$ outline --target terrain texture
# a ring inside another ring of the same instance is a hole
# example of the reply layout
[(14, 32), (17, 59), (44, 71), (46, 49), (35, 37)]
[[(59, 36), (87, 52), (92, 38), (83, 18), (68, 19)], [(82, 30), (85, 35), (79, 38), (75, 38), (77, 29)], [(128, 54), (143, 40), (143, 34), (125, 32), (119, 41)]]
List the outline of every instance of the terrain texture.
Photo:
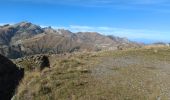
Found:
[(13, 96), (14, 100), (54, 100), (58, 99), (63, 100), (121, 100), (170, 100), (170, 72), (170, 47), (161, 47), (143, 48), (145, 47), (138, 49), (131, 49), (115, 51), (111, 51), (82, 53), (78, 53), (63, 55), (49, 55), (48, 58), (50, 63), (50, 67), (46, 67), (42, 70), (35, 70), (27, 68), (33, 61), (24, 64), (24, 60), (21, 60), (19, 64), (16, 60), (16, 64), (21, 66), (26, 69), (25, 76), (18, 88), (14, 97)]
[(22, 22), (17, 24), (9, 25), (9, 24), (2, 26), (0, 26), (0, 54), (1, 54), (9, 58), (17, 58), (30, 55), (39, 54), (45, 54), (47, 53), (54, 54), (69, 53), (77, 51), (92, 51), (109, 50), (113, 50), (127, 48), (134, 48), (139, 47), (142, 45), (137, 43), (129, 41), (128, 39), (111, 36), (106, 36), (99, 34), (101, 33), (93, 32), (82, 32), (74, 33), (68, 30), (60, 29), (54, 29), (50, 27), (43, 28), (37, 25), (33, 24), (29, 22)]
[(43, 28), (37, 25), (27, 22), (23, 22), (12, 25), (8, 25), (0, 26), (0, 96), (0, 100), (21, 100), (170, 100), (170, 49), (169, 44), (161, 43), (157, 43), (147, 46), (138, 43), (132, 42), (127, 39), (113, 36), (107, 36), (94, 32), (81, 32), (75, 33), (62, 29), (54, 29), (50, 27)]

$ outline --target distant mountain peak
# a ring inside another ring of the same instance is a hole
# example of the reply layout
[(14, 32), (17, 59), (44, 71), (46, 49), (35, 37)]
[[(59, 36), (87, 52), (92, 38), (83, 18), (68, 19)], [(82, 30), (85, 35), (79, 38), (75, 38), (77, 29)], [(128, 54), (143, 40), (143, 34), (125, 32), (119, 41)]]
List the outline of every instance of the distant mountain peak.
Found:
[(125, 38), (121, 38), (113, 36), (106, 36), (101, 34), (97, 32), (82, 32), (74, 33), (68, 30), (64, 29), (53, 29), (52, 27), (48, 27), (42, 28), (38, 25), (25, 21), (12, 25), (8, 25), (1, 28), (0, 29), (0, 54), (2, 54), (11, 58), (15, 58), (23, 56), (32, 54), (47, 53), (52, 52), (50, 53), (55, 53), (72, 52), (75, 50), (80, 50), (78, 51), (85, 50), (108, 50), (118, 49), (116, 48), (120, 45), (127, 48), (134, 47), (138, 47), (138, 44), (136, 44), (132, 42)]
[(20, 22), (16, 24), (13, 25), (22, 26), (28, 25), (26, 26), (29, 26), (33, 24), (31, 22), (23, 21), (21, 22)]
[(21, 25), (19, 26), (31, 26), (33, 24), (28, 22), (23, 22), (19, 24)]

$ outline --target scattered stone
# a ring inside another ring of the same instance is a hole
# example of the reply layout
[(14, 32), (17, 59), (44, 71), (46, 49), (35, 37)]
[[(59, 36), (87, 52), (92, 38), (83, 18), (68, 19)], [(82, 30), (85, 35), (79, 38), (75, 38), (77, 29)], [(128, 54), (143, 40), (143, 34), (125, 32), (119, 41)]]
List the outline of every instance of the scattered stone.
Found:
[(21, 58), (19, 58), (13, 61), (17, 64), (17, 65), (22, 67), (26, 69), (27, 70), (31, 71), (35, 70), (42, 71), (44, 68), (49, 67), (50, 67), (50, 64), (48, 56), (44, 55), (35, 55), (33, 56), (29, 56)]

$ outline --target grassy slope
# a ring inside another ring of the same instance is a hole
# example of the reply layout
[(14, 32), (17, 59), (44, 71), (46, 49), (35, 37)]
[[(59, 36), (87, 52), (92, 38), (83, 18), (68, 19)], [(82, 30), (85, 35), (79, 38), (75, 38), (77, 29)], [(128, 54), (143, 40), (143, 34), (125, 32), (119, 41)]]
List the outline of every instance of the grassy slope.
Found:
[(58, 60), (55, 61), (54, 65), (50, 68), (45, 69), (41, 72), (26, 72), (25, 77), (21, 83), (16, 94), (16, 100), (33, 100), (31, 99), (38, 100), (76, 100), (108, 100), (154, 100), (160, 98), (164, 100), (169, 99), (170, 95), (170, 78), (169, 80), (170, 72), (170, 48), (155, 48), (151, 49), (138, 49), (132, 50), (103, 52), (97, 53), (97, 56), (92, 54), (78, 54), (71, 57)]

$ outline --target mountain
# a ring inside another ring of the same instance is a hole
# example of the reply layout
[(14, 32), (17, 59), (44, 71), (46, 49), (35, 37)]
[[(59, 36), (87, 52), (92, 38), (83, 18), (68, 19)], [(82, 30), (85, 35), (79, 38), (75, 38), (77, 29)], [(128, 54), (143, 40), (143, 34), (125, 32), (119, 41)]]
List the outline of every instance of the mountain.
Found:
[(16, 58), (21, 57), (27, 55), (31, 55), (45, 53), (61, 53), (77, 51), (90, 51), (114, 49), (120, 49), (118, 48), (120, 45), (124, 45), (123, 47), (128, 46), (125, 48), (134, 47), (139, 47), (140, 45), (136, 43), (130, 41), (124, 38), (122, 38), (111, 36), (106, 36), (99, 34), (101, 33), (93, 32), (82, 32), (74, 33), (68, 30), (60, 29), (56, 30), (50, 27), (42, 28), (29, 22), (23, 22), (12, 25), (8, 24), (3, 26), (0, 26), (0, 54), (1, 54), (10, 58)]
[(1, 40), (0, 44), (4, 44), (8, 45), (17, 43), (22, 40), (29, 38), (33, 36), (44, 32), (44, 31), (40, 26), (34, 25), (30, 23), (26, 22), (22, 22), (14, 25), (5, 25), (1, 27), (0, 28), (0, 40)]
[(17, 24), (11, 25), (5, 25), (0, 27), (0, 53), (6, 56), (11, 58), (16, 57), (22, 56), (21, 55), (20, 45), (19, 44), (26, 39), (30, 38), (38, 34), (43, 33), (44, 30), (39, 26), (31, 24), (32, 23), (26, 22), (22, 22)]

